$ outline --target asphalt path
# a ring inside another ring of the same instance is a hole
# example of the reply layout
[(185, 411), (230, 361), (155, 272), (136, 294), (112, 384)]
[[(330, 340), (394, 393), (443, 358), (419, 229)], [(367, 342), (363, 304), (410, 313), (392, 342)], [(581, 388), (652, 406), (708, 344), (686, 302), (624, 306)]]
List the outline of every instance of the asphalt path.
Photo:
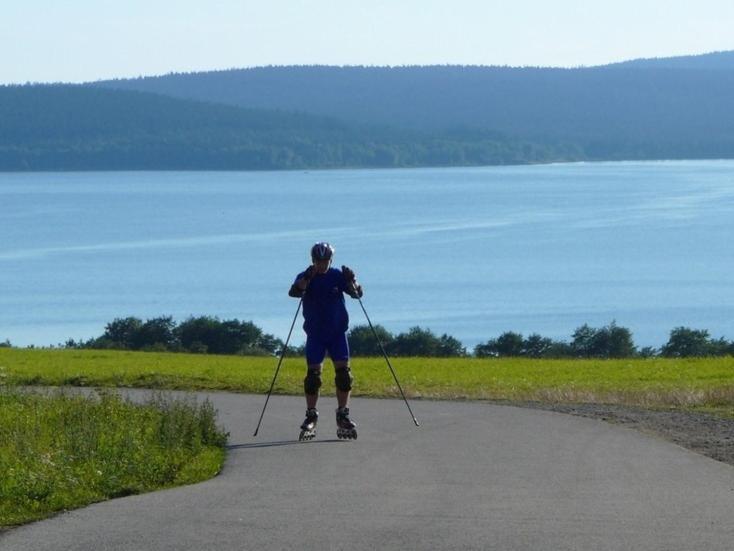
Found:
[(218, 394), (209, 395), (231, 437), (227, 461), (221, 475), (201, 484), (108, 501), (9, 531), (0, 537), (0, 550), (149, 550), (342, 549), (655, 550), (731, 550), (734, 539), (734, 468), (633, 430), (598, 421), (550, 412), (471, 402), (414, 401), (411, 406), (422, 425), (416, 428), (402, 400), (353, 399), (351, 409), (360, 431), (356, 442), (335, 439), (334, 398), (322, 397), (320, 429), (315, 441), (300, 443), (296, 440), (304, 409), (302, 398), (272, 396), (258, 438), (252, 436), (265, 396)]

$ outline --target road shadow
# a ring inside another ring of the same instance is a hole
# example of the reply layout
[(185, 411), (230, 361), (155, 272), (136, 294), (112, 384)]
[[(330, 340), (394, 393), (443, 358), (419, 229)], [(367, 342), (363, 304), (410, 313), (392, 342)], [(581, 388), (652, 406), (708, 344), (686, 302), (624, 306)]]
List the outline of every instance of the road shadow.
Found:
[(258, 448), (295, 445), (307, 445), (333, 443), (341, 443), (346, 442), (346, 440), (332, 439), (327, 439), (325, 440), (318, 440), (302, 441), (296, 440), (278, 441), (240, 444), (227, 445), (226, 449), (230, 450)]

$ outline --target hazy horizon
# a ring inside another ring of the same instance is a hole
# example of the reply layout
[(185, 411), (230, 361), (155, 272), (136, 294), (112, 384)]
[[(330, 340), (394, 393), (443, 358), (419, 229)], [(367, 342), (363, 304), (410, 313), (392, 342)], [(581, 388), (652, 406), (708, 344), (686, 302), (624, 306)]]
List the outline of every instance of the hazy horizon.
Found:
[(592, 5), (581, 0), (560, 0), (552, 4), (531, 0), (519, 0), (511, 5), (499, 1), (457, 0), (451, 4), (435, 0), (404, 0), (400, 3), (378, 0), (367, 5), (353, 0), (307, 2), (303, 0), (274, 0), (265, 4), (238, 0), (221, 0), (211, 5), (188, 0), (162, 0), (153, 4), (137, 0), (123, 4), (86, 0), (62, 4), (52, 0), (30, 0), (6, 5), (0, 24), (0, 47), (4, 53), (0, 84), (47, 83), (58, 82), (73, 83), (164, 74), (287, 65), (382, 66), (431, 65), (523, 66), (568, 68), (595, 66), (636, 59), (693, 55), (734, 49), (730, 30), (734, 23), (734, 4), (723, 0), (702, 0), (694, 5), (681, 1), (668, 2), (663, 11), (655, 0), (621, 0), (613, 5)]
[(562, 66), (542, 65), (504, 65), (445, 63), (379, 65), (375, 64), (333, 64), (323, 63), (301, 64), (282, 64), (238, 66), (219, 68), (206, 68), (145, 74), (119, 75), (88, 80), (70, 81), (53, 81), (0, 82), (0, 86), (51, 84), (84, 84), (114, 80), (125, 80), (141, 78), (152, 78), (174, 74), (212, 73), (275, 67), (279, 68), (312, 66), (317, 67), (336, 67), (340, 68), (355, 67), (378, 68), (425, 67), (440, 67), (455, 66), (485, 68), (505, 67), (512, 68), (574, 69), (601, 67), (626, 62), (653, 59), (663, 59), (681, 57), (698, 57), (713, 54), (734, 52), (734, 49), (686, 54), (679, 54), (667, 56), (643, 57), (616, 60), (594, 65)]

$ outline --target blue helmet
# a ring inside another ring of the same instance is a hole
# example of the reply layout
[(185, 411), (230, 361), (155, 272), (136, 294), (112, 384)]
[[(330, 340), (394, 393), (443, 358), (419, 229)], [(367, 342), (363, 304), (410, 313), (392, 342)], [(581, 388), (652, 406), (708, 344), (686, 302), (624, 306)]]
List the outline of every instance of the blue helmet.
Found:
[(311, 255), (312, 261), (323, 260), (331, 260), (334, 253), (334, 248), (329, 243), (325, 242), (317, 242), (311, 249)]

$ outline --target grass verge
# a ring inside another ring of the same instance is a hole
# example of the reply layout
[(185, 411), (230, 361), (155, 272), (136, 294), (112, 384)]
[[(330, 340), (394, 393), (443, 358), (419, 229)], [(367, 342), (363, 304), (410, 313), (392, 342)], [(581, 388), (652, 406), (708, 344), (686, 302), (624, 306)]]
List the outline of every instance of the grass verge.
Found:
[[(601, 403), (631, 405), (653, 408), (700, 408), (712, 412), (734, 415), (734, 357), (717, 358), (608, 360), (562, 360), (435, 358), (394, 358), (393, 363), (402, 386), (409, 397), (437, 399), (479, 399), (565, 403)], [(275, 358), (83, 350), (38, 350), (0, 349), (0, 370), (10, 383), (30, 385), (123, 386), (191, 390), (195, 389), (263, 393), (268, 390), (277, 362)], [(352, 361), (355, 378), (354, 396), (397, 397), (399, 392), (383, 358), (356, 358)], [(305, 366), (302, 358), (287, 358), (283, 363), (274, 391), (283, 394), (301, 394)], [(327, 367), (322, 392), (333, 395), (333, 384)]]
[(0, 391), (0, 527), (12, 526), (46, 517), (54, 513), (110, 498), (145, 492), (166, 487), (196, 482), (215, 476), (223, 465), (226, 436), (215, 424), (215, 411), (208, 401), (200, 405), (193, 401), (174, 400), (158, 395), (145, 404), (135, 404), (111, 392), (103, 392), (95, 398), (57, 392), (49, 394), (20, 391), (4, 385)]

